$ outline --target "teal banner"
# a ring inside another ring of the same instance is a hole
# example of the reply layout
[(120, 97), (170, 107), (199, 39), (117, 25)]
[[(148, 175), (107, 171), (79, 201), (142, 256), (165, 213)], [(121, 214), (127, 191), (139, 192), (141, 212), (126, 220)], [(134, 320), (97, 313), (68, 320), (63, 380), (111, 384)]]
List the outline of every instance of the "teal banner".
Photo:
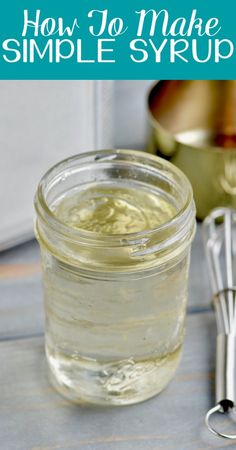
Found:
[(232, 79), (236, 79), (235, 16), (235, 0), (218, 1), (214, 0), (158, 0), (120, 0), (66, 0), (10, 0), (1, 7), (0, 26), (0, 79)]

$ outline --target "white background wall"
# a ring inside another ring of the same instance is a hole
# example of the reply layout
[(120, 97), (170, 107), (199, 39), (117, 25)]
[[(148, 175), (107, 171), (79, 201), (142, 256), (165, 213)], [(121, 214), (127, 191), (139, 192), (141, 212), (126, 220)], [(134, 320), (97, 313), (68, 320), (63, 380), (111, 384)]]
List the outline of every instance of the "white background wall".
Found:
[(146, 140), (147, 122), (147, 113), (146, 106), (147, 94), (154, 81), (134, 80), (122, 80), (115, 82), (114, 120), (114, 138), (116, 147), (125, 148), (143, 148)]
[[(146, 116), (145, 106), (146, 92), (150, 82), (144, 81), (118, 81), (114, 83), (109, 81), (96, 82), (90, 81), (0, 81), (0, 201), (1, 218), (0, 225), (0, 250), (19, 240), (23, 240), (32, 234), (33, 196), (38, 182), (42, 174), (54, 163), (73, 154), (97, 148), (106, 148), (112, 146), (112, 120), (114, 126), (113, 147), (134, 148), (142, 148), (145, 142)], [(114, 96), (110, 95), (113, 88)], [(113, 104), (113, 119), (111, 110)]]

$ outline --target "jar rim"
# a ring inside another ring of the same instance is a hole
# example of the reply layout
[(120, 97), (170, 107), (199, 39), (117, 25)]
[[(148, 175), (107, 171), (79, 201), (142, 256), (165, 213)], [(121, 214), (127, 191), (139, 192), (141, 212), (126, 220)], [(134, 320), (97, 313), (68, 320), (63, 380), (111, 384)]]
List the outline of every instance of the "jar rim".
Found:
[[(78, 240), (82, 239), (87, 241), (113, 243), (126, 239), (129, 243), (133, 242), (137, 243), (142, 241), (145, 238), (149, 238), (157, 233), (162, 232), (171, 226), (177, 225), (182, 219), (193, 203), (193, 193), (191, 184), (186, 175), (177, 167), (164, 159), (146, 152), (138, 150), (126, 149), (115, 149), (109, 150), (108, 149), (85, 152), (66, 158), (52, 166), (42, 177), (38, 185), (34, 202), (36, 212), (40, 218), (48, 223), (56, 232), (65, 236), (71, 240)], [(105, 162), (114, 159), (114, 162), (119, 155), (127, 157), (126, 161), (132, 163), (138, 162), (142, 164), (149, 163), (148, 167), (158, 171), (160, 167), (181, 178), (187, 193), (185, 202), (175, 215), (162, 224), (154, 228), (131, 233), (117, 234), (109, 234), (103, 235), (96, 232), (72, 227), (60, 220), (48, 205), (47, 201), (44, 194), (44, 189), (53, 173), (61, 169), (65, 168), (70, 164), (83, 161), (92, 162), (96, 164), (96, 160), (101, 160)]]

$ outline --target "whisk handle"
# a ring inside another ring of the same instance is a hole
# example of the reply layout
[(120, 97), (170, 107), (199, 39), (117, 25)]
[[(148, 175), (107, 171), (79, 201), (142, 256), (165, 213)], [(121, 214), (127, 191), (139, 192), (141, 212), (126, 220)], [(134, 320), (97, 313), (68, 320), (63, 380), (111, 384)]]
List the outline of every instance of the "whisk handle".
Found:
[(235, 348), (236, 350), (235, 333), (231, 332), (227, 334), (222, 333), (218, 334), (217, 339), (216, 366), (216, 403), (221, 405), (224, 411), (227, 411), (235, 405), (235, 383), (236, 381)]

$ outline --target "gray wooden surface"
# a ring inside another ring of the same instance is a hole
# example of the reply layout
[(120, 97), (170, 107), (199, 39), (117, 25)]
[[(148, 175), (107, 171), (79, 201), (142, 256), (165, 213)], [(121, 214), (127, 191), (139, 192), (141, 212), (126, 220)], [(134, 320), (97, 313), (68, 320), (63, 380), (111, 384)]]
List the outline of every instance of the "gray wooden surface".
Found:
[[(37, 244), (33, 241), (0, 255), (0, 358), (1, 362), (0, 379), (0, 450), (69, 450), (73, 449), (96, 450), (207, 450), (213, 448), (224, 448), (230, 444), (209, 434), (204, 425), (204, 413), (214, 401), (214, 357), (215, 323), (214, 315), (210, 308), (208, 283), (205, 262), (199, 228), (193, 246), (190, 280), (187, 331), (183, 358), (175, 378), (163, 393), (155, 398), (138, 405), (128, 407), (106, 408), (73, 405), (58, 395), (51, 387), (48, 382), (43, 346), (43, 317), (40, 278), (39, 252)], [(236, 444), (232, 443), (232, 448), (236, 448)]]

